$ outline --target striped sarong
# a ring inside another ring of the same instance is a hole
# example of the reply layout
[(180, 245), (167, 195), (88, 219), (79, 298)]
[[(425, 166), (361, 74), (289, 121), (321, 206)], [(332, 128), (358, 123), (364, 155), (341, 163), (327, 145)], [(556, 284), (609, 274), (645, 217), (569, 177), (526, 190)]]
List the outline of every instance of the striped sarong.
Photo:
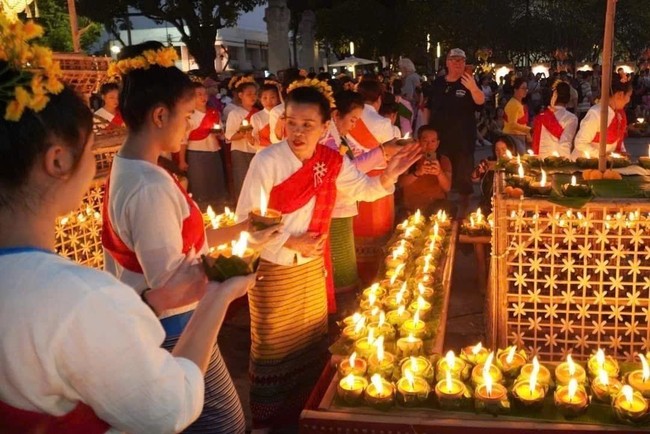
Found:
[(251, 357), (249, 369), (251, 383), (250, 398), (254, 428), (278, 427), (297, 422), (299, 414), (326, 361), (327, 351), (327, 302), (323, 258), (300, 265), (283, 266), (262, 260), (258, 270), (258, 283), (248, 292), (251, 321)]
[[(241, 403), (226, 365), (223, 359), (218, 346), (215, 342), (205, 379), (205, 387), (204, 406), (201, 414), (198, 419), (182, 432), (187, 433), (213, 433), (218, 434), (245, 433), (246, 423)], [(175, 328), (174, 333), (169, 333), (170, 327), (165, 326), (170, 322), (163, 318), (162, 323), (168, 333), (162, 347), (171, 352), (181, 335), (176, 323), (170, 328)], [(192, 315), (182, 314), (178, 316), (187, 316), (187, 321), (182, 325), (181, 330)]]
[(359, 280), (357, 269), (355, 246), (353, 227), (353, 217), (348, 217), (344, 218), (333, 218), (330, 227), (330, 239), (334, 286), (337, 291), (344, 292), (354, 290), (358, 286)]

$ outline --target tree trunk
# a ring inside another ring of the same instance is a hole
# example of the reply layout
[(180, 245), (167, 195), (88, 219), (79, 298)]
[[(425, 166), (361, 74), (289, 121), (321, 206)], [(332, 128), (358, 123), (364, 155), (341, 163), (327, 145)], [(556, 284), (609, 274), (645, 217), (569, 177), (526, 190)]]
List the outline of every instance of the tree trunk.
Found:
[(202, 26), (204, 27), (194, 29), (190, 28), (190, 32), (191, 38), (182, 37), (183, 42), (187, 45), (188, 50), (198, 65), (201, 75), (214, 76), (216, 72), (215, 67), (216, 52), (215, 39), (216, 41), (217, 28), (213, 26)]

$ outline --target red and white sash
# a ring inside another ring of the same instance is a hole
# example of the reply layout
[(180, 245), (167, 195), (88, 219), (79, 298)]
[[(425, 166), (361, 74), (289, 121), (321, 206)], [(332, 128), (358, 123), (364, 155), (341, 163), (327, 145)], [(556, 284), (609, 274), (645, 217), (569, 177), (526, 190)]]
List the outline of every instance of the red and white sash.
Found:
[(112, 119), (108, 124), (105, 129), (110, 130), (120, 128), (125, 126), (123, 118), (119, 109), (117, 109)]
[(271, 144), (270, 129), (270, 125), (267, 123), (259, 132), (259, 143), (261, 147), (266, 147), (270, 145)]
[[(110, 180), (110, 175), (106, 182), (102, 212), (102, 242), (103, 246), (120, 265), (126, 269), (133, 272), (143, 274), (143, 271), (136, 254), (121, 240), (115, 231), (110, 220), (108, 209), (109, 202)], [(181, 253), (185, 254), (193, 248), (197, 251), (202, 250), (205, 240), (205, 233), (202, 214), (198, 207), (175, 177), (172, 175), (175, 183), (187, 201), (190, 209), (190, 215), (182, 222), (182, 236), (183, 244)]]
[(564, 131), (564, 129), (551, 109), (548, 108), (535, 117), (533, 124), (533, 136), (532, 149), (535, 154), (539, 156), (542, 127), (543, 127), (554, 137), (559, 140)]
[[(277, 210), (284, 214), (293, 212), (303, 207), (315, 196), (316, 200), (308, 231), (319, 234), (328, 234), (337, 193), (336, 180), (340, 172), (343, 163), (342, 156), (336, 151), (318, 143), (314, 154), (310, 159), (304, 162), (302, 167), (282, 183), (273, 187), (270, 194), (269, 207)], [(327, 289), (328, 309), (330, 313), (336, 312), (336, 307), (332, 274), (332, 268), (329, 245), (329, 239), (325, 245), (324, 258), (328, 275), (326, 279)]]
[(220, 116), (217, 110), (213, 108), (208, 108), (200, 124), (197, 128), (190, 132), (189, 136), (189, 140), (196, 141), (205, 140), (211, 132), (214, 127), (214, 125), (220, 122)]
[[(615, 143), (616, 147), (615, 152), (621, 152), (622, 150), (623, 142), (627, 133), (627, 117), (624, 110), (619, 110), (615, 112), (614, 117), (608, 126), (606, 134), (606, 143), (609, 144)], [(599, 145), (600, 141), (600, 132), (597, 132), (591, 142)]]
[(110, 429), (110, 425), (98, 418), (91, 407), (81, 402), (70, 412), (62, 416), (55, 416), (43, 413), (20, 409), (14, 407), (0, 401), (0, 434), (18, 433), (35, 434), (58, 434), (62, 433), (71, 434), (100, 434), (104, 433)]
[(364, 119), (359, 119), (356, 123), (353, 129), (350, 130), (349, 133), (352, 138), (362, 146), (367, 149), (373, 149), (379, 146), (380, 142), (376, 139), (363, 120)]

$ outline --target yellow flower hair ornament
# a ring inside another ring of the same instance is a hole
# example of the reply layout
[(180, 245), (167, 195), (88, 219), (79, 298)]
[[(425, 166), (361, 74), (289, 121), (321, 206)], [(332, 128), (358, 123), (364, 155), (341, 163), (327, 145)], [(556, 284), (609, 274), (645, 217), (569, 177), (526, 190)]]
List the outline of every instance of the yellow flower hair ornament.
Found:
[(156, 50), (146, 50), (140, 55), (130, 58), (123, 59), (116, 62), (112, 62), (109, 66), (107, 73), (109, 77), (123, 76), (134, 70), (141, 69), (149, 69), (150, 67), (155, 65), (167, 68), (175, 65), (176, 60), (178, 60), (178, 54), (174, 47), (166, 47)]
[(300, 87), (312, 87), (314, 88), (324, 95), (329, 102), (331, 108), (335, 108), (336, 106), (331, 86), (324, 81), (321, 81), (317, 79), (307, 79), (303, 80), (298, 80), (293, 82), (287, 89), (287, 95), (293, 90)]
[(0, 13), (0, 61), (6, 64), (0, 71), (0, 100), (7, 104), (4, 119), (10, 121), (19, 121), (26, 108), (30, 109), (36, 112), (43, 110), (49, 101), (49, 94), (58, 94), (63, 90), (64, 86), (60, 79), (62, 74), (59, 63), (52, 60), (52, 54), (51, 49), (34, 44), (30, 41), (43, 35), (43, 28), (32, 21), (23, 22), (19, 21), (12, 22)]
[[(257, 84), (255, 80), (252, 76), (240, 76), (234, 82), (231, 80), (232, 84), (232, 88), (231, 89), (235, 90), (241, 86), (242, 85), (247, 83), (251, 83), (257, 85)], [(229, 86), (230, 88), (230, 83)]]

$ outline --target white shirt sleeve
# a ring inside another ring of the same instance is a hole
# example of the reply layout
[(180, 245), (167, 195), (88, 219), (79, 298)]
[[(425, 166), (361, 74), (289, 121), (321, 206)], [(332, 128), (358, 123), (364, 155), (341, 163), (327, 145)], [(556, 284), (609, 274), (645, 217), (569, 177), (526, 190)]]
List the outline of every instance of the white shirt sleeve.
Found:
[(283, 138), (278, 138), (275, 133), (275, 129), (278, 121), (284, 109), (284, 105), (280, 104), (272, 109), (269, 114), (269, 118), (270, 136), (271, 143), (275, 143), (280, 142)]
[(389, 141), (395, 138), (395, 133), (392, 125), (389, 119), (383, 119), (379, 124), (377, 130), (377, 138), (380, 143), (384, 143)]
[[(592, 151), (591, 143), (597, 132), (599, 132), (599, 116), (596, 110), (589, 110), (580, 123), (580, 126), (575, 137), (575, 148), (574, 155), (577, 157), (583, 157), (585, 151)], [(592, 158), (597, 157), (592, 154)]]
[(559, 144), (560, 154), (564, 156), (570, 156), (571, 154), (572, 143), (575, 136), (578, 123), (578, 119), (574, 116), (570, 116), (568, 122), (565, 126), (562, 134), (559, 139)]
[(169, 187), (158, 184), (152, 184), (143, 187), (129, 199), (125, 207), (127, 223), (126, 227), (130, 228), (133, 245), (133, 251), (136, 255), (141, 266), (147, 283), (149, 287), (159, 287), (163, 285), (177, 268), (184, 260), (183, 250), (182, 229), (183, 221), (187, 213), (187, 204), (180, 203), (179, 199)]
[(344, 192), (349, 196), (358, 201), (366, 201), (371, 202), (383, 197), (394, 192), (396, 186), (392, 185), (389, 189), (384, 189), (380, 181), (380, 177), (369, 177), (362, 173), (351, 163), (349, 159), (344, 158), (342, 167), (336, 181), (337, 189)]
[(79, 394), (70, 398), (80, 400), (91, 406), (99, 417), (114, 427), (129, 433), (166, 433), (179, 432), (199, 416), (203, 406), (204, 380), (199, 368), (189, 360), (175, 357), (160, 347), (164, 334), (159, 323), (152, 313), (137, 297), (133, 291), (126, 287), (103, 289), (110, 291), (109, 295), (100, 290), (89, 291), (75, 307), (51, 343), (58, 371), (67, 382), (68, 393)]
[(233, 110), (228, 116), (226, 123), (225, 136), (227, 140), (232, 141), (232, 136), (238, 132), (242, 122), (244, 118), (239, 110)]

